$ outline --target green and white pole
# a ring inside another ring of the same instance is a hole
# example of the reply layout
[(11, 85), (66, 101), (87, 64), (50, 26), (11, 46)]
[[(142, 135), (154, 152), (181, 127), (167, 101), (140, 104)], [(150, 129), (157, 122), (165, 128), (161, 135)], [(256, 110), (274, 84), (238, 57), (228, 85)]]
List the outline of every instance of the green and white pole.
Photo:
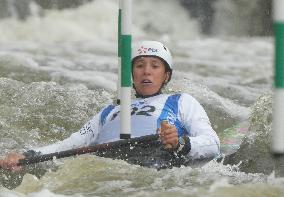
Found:
[(274, 14), (274, 21), (275, 43), (275, 77), (274, 79), (275, 83), (273, 117), (273, 126), (272, 149), (272, 153), (276, 156), (284, 156), (284, 0), (274, 0), (273, 4)]
[(132, 16), (131, 9), (131, 4), (132, 0), (122, 0), (121, 5), (122, 10), (121, 11), (121, 38), (120, 42), (121, 46), (121, 111), (120, 116), (121, 122), (121, 126), (120, 139), (129, 139), (131, 136), (131, 88), (132, 84), (131, 79), (131, 43), (132, 39), (131, 32), (131, 20)]
[(120, 104), (121, 96), (121, 16), (122, 0), (119, 0), (119, 4), (118, 17), (118, 46), (117, 44), (118, 48), (118, 73), (117, 90), (117, 104)]

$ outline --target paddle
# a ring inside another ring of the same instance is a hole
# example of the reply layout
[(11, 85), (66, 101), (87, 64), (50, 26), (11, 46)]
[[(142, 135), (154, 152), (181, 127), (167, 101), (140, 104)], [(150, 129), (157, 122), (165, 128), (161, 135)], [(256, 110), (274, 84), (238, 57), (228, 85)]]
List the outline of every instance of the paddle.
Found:
[[(131, 155), (139, 156), (144, 150), (149, 149), (153, 147), (160, 147), (161, 143), (157, 134), (153, 134), (155, 135), (150, 135), (112, 142), (85, 147), (63, 151), (47, 154), (41, 155), (37, 155), (29, 157), (19, 160), (18, 166), (25, 166), (51, 160), (55, 159), (63, 158), (85, 154), (90, 153), (95, 153), (99, 156), (104, 156), (114, 158), (124, 159)], [(25, 171), (15, 172), (6, 169), (0, 168), (0, 185), (1, 185), (9, 189), (13, 189), (22, 183), (23, 176), (26, 172)], [(40, 172), (37, 176), (41, 176), (46, 172), (39, 168)], [(28, 168), (27, 168), (29, 170), (33, 170)]]
[(18, 164), (19, 166), (23, 166), (36, 163), (52, 160), (55, 158), (57, 159), (62, 158), (79, 155), (90, 153), (99, 152), (104, 152), (112, 150), (119, 151), (120, 149), (129, 147), (131, 149), (137, 146), (147, 146), (151, 144), (159, 142), (158, 141), (159, 137), (156, 133), (152, 135), (148, 135), (124, 140), (118, 140), (118, 141), (101, 144), (99, 144), (92, 146), (85, 147), (74, 149), (63, 151), (47, 154), (34, 156), (29, 158), (21, 159)]

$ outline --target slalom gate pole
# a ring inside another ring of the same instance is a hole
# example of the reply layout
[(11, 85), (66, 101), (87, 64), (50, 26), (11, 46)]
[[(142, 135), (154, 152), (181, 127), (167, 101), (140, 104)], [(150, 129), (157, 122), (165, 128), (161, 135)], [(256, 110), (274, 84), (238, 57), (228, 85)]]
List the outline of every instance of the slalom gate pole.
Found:
[(275, 44), (275, 60), (274, 65), (275, 63), (274, 83), (275, 87), (274, 94), (274, 104), (273, 123), (273, 127), (272, 150), (273, 154), (280, 155), (284, 155), (284, 0), (274, 0), (273, 4), (274, 10), (274, 22)]
[(120, 138), (123, 139), (129, 139), (131, 136), (131, 120), (130, 122), (131, 116), (131, 84), (132, 86), (131, 77), (131, 44), (132, 40), (131, 31), (131, 20), (132, 16), (131, 9), (131, 4), (132, 0), (122, 0), (121, 4), (122, 8), (121, 13), (121, 49), (121, 111), (120, 115), (121, 123), (121, 129)]
[(119, 0), (118, 18), (118, 46), (117, 44), (118, 48), (118, 72), (117, 89), (117, 103), (119, 106), (121, 99), (121, 12), (122, 4), (122, 0)]
[(284, 0), (273, 0), (274, 22), (275, 46), (275, 52), (274, 63), (275, 67), (274, 72), (274, 85), (275, 87), (274, 91), (273, 114), (273, 123), (272, 146), (272, 153), (274, 157), (275, 161), (275, 172), (276, 176), (284, 176)]

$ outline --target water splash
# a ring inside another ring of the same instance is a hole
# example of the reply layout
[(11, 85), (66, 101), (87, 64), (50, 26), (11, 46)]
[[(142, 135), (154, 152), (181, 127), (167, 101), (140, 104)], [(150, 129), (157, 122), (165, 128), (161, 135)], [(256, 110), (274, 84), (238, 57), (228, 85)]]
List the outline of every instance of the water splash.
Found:
[(241, 162), (240, 169), (242, 171), (252, 173), (261, 173), (270, 174), (275, 168), (275, 161), (272, 156), (270, 150), (271, 144), (272, 122), (272, 99), (271, 95), (262, 95), (252, 107), (252, 112), (250, 118), (250, 122), (249, 133), (244, 139), (237, 153), (231, 156), (226, 163), (237, 163)]
[(81, 128), (82, 124), (99, 111), (101, 106), (112, 101), (109, 93), (103, 90), (91, 91), (82, 86), (61, 86), (53, 82), (36, 82), (28, 84), (9, 79), (0, 78), (0, 93), (1, 91), (0, 109), (2, 115), (0, 119), (1, 127), (1, 138), (10, 138), (17, 142), (17, 148), (36, 146), (46, 142), (49, 144), (55, 140), (62, 139)]

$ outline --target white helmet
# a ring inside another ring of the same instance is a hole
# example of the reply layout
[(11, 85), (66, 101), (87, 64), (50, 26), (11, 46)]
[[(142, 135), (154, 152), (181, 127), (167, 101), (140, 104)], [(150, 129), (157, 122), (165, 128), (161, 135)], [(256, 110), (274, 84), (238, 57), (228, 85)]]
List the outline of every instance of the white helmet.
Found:
[(143, 41), (138, 43), (133, 47), (132, 54), (132, 62), (136, 57), (143, 56), (156, 56), (164, 60), (168, 65), (171, 70), (172, 70), (172, 57), (170, 52), (168, 48), (166, 47), (161, 43), (157, 41)]

